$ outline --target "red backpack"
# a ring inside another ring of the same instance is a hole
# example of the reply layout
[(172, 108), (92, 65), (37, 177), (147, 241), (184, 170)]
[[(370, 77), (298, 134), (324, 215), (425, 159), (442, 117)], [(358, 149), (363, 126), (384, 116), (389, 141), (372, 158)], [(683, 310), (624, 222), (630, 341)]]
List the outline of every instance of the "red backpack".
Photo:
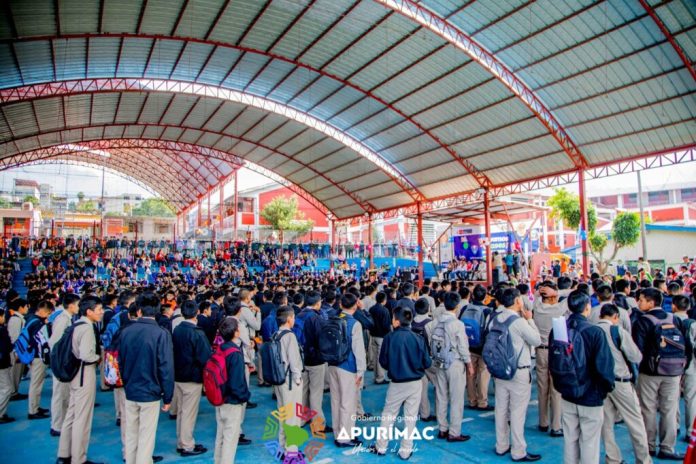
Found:
[(236, 347), (231, 347), (223, 351), (217, 349), (206, 363), (203, 373), (203, 383), (206, 397), (213, 406), (221, 406), (224, 402), (224, 392), (228, 377), (226, 362), (227, 358), (230, 354), (241, 351)]

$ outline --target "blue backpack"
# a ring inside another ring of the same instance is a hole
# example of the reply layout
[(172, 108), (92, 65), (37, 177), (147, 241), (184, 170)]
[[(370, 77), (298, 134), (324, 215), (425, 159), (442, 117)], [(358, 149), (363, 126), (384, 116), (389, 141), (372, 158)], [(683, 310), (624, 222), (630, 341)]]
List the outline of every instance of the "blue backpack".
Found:
[(110, 347), (115, 335), (120, 328), (121, 324), (121, 319), (120, 314), (115, 314), (112, 318), (101, 336), (102, 346), (106, 348)]
[(59, 315), (63, 313), (64, 309), (60, 309), (55, 311), (48, 317), (47, 322), (51, 327)]
[(262, 322), (260, 331), (262, 338), (264, 342), (270, 341), (273, 335), (278, 331), (278, 327), (276, 317), (276, 312), (272, 311)]
[(464, 324), (470, 348), (481, 348), (483, 345), (483, 329), (487, 315), (487, 308), (475, 305), (466, 305), (460, 314), (460, 320)]
[(301, 311), (295, 318), (295, 323), (292, 330), (295, 335), (297, 339), (300, 350), (304, 349), (305, 342), (304, 331), (304, 327), (305, 323), (309, 317), (311, 317), (313, 310), (310, 309)]
[(554, 336), (551, 340), (549, 354), (549, 369), (551, 373), (555, 389), (565, 398), (573, 399), (583, 397), (592, 382), (587, 381), (589, 375), (585, 350), (584, 341), (581, 334), (584, 329), (592, 325), (588, 323), (580, 325), (577, 321), (566, 321), (568, 342), (556, 340)]
[(14, 350), (20, 363), (27, 365), (32, 363), (35, 357), (36, 353), (37, 344), (33, 336), (29, 333), (29, 328), (37, 323), (41, 324), (43, 322), (39, 319), (35, 318), (25, 325), (21, 331), (20, 334), (14, 344)]
[(499, 321), (497, 316), (492, 318), (489, 325), (487, 334), (482, 353), (483, 359), (492, 377), (503, 380), (510, 380), (515, 376), (522, 351), (518, 353), (515, 350), (509, 328), (511, 324), (520, 317), (513, 314), (503, 322)]

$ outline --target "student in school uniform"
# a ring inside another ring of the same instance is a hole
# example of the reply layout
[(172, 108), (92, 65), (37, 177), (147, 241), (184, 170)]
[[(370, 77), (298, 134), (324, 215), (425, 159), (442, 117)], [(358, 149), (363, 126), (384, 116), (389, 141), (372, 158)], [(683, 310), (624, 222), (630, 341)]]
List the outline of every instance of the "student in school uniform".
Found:
[[(495, 397), (496, 455), (503, 456), (510, 451), (513, 461), (518, 462), (531, 462), (541, 460), (541, 455), (528, 452), (524, 434), (524, 428), (527, 410), (531, 394), (531, 350), (541, 344), (541, 337), (532, 317), (532, 312), (524, 309), (520, 291), (515, 288), (508, 288), (503, 291), (499, 302), (503, 308), (498, 311), (491, 319), (491, 324), (506, 324), (515, 353), (519, 353), (514, 377), (508, 380), (495, 378)], [(512, 322), (508, 322), (510, 318), (514, 318)]]
[[(460, 308), (461, 298), (456, 292), (447, 292), (444, 296), (444, 306), (446, 312), (426, 326), (426, 334), (431, 347), (431, 356), (434, 356), (433, 343), (433, 333), (440, 330), (438, 326), (444, 328), (445, 336), (450, 340), (450, 354), (446, 356), (451, 356), (451, 363), (450, 367), (437, 366), (436, 387), (436, 395), (438, 399), (436, 403), (438, 424), (439, 428), (438, 438), (445, 439), (449, 442), (464, 442), (469, 440), (470, 436), (461, 433), (461, 426), (463, 415), (467, 374), (474, 375), (468, 344), (468, 340), (464, 326), (457, 318)], [(449, 423), (448, 419), (448, 406), (449, 408)]]
[(122, 331), (120, 335), (119, 364), (125, 391), (126, 451), (126, 464), (138, 464), (152, 461), (161, 400), (163, 403), (162, 411), (168, 412), (174, 394), (174, 369), (172, 339), (168, 331), (158, 326), (155, 317), (160, 311), (159, 298), (152, 292), (146, 292), (137, 297), (136, 304), (141, 313), (141, 317)]
[(174, 331), (172, 338), (174, 351), (175, 389), (178, 393), (179, 403), (179, 410), (177, 416), (177, 451), (182, 457), (199, 455), (208, 451), (203, 445), (197, 444), (193, 436), (193, 432), (196, 424), (202, 392), (203, 372), (205, 365), (212, 353), (210, 345), (203, 330), (197, 326), (198, 307), (192, 299), (183, 303), (181, 310), (183, 321)]
[(12, 346), (5, 322), (5, 318), (7, 313), (5, 309), (0, 308), (0, 424), (13, 423), (16, 419), (7, 415), (7, 410), (13, 388), (11, 369), (11, 358), (13, 355)]
[[(303, 348), (305, 369), (302, 374), (303, 386), (303, 405), (317, 412), (317, 417), (325, 421), (325, 416), (323, 410), (323, 404), (324, 382), (327, 365), (321, 355), (318, 345), (318, 338), (324, 324), (324, 320), (321, 314), (321, 295), (315, 291), (309, 291), (305, 298), (306, 307), (298, 314), (298, 319), (304, 319), (303, 332), (304, 344)], [(333, 432), (332, 428), (325, 425), (324, 432)]]
[[(62, 382), (57, 379), (54, 374), (52, 381), (51, 416), (51, 421), (50, 436), (59, 436), (68, 406), (70, 394), (70, 383)], [(79, 296), (70, 293), (63, 296), (63, 309), (54, 319), (52, 325), (52, 332), (48, 342), (51, 350), (62, 336), (65, 331), (72, 323), (72, 319), (79, 311)]]
[(234, 463), (237, 446), (240, 435), (242, 418), (245, 403), (249, 400), (250, 394), (246, 377), (246, 365), (241, 349), (239, 323), (237, 319), (228, 317), (223, 320), (219, 328), (219, 332), (223, 340), (220, 350), (224, 351), (233, 348), (238, 349), (227, 356), (226, 361), (227, 381), (223, 388), (224, 405), (215, 407), (217, 429), (215, 443), (214, 464), (227, 464)]
[[(370, 343), (369, 348), (375, 361), (374, 370), (375, 374), (374, 383), (378, 385), (388, 383), (384, 376), (385, 372), (382, 368), (378, 361), (379, 355), (384, 337), (391, 331), (391, 316), (388, 309), (384, 305), (386, 301), (386, 294), (383, 292), (379, 292), (375, 295), (373, 290), (373, 295), (369, 296), (370, 300), (376, 302), (367, 308), (374, 323), (370, 331)], [(374, 295), (376, 300), (371, 300)], [(372, 291), (371, 285), (369, 290)], [(367, 296), (363, 301), (368, 298)]]
[[(394, 330), (386, 335), (381, 346), (379, 357), (379, 363), (386, 371), (391, 382), (388, 388), (380, 426), (381, 429), (391, 429), (402, 406), (406, 433), (406, 437), (401, 441), (398, 454), (401, 459), (408, 460), (413, 452), (413, 441), (410, 436), (415, 428), (423, 384), (421, 380), (432, 363), (423, 337), (416, 334), (410, 329), (414, 317), (413, 312), (408, 308), (399, 305), (395, 310), (392, 322)], [(386, 454), (388, 442), (385, 436), (377, 440), (370, 450), (379, 455)]]
[[(419, 409), (420, 420), (427, 422), (432, 422), (437, 420), (436, 416), (432, 414), (433, 410), (431, 408), (428, 394), (429, 384), (436, 385), (437, 368), (432, 365), (425, 370), (425, 376), (421, 379), (422, 385), (421, 399)], [(426, 326), (434, 319), (429, 317), (430, 305), (428, 301), (424, 298), (419, 298), (415, 304), (415, 316), (411, 325), (411, 330), (416, 334), (422, 337), (425, 342), (427, 351), (429, 349), (429, 344), (426, 335)], [(435, 394), (435, 402), (437, 406), (437, 394)], [(438, 408), (435, 405), (435, 410)]]
[[(40, 407), (40, 399), (45, 379), (46, 371), (45, 357), (43, 351), (45, 347), (40, 344), (47, 345), (47, 340), (38, 340), (42, 337), (41, 332), (46, 325), (46, 321), (54, 309), (54, 305), (49, 301), (43, 300), (38, 303), (35, 313), (27, 317), (27, 331), (35, 351), (34, 358), (30, 366), (30, 382), (28, 404), (28, 420), (49, 418), (49, 410)], [(38, 320), (38, 323), (33, 323), (34, 320)]]
[[(29, 307), (27, 301), (21, 298), (18, 298), (10, 302), (8, 306), (12, 314), (7, 320), (8, 332), (13, 345), (17, 340), (21, 332), (25, 325), (25, 317), (28, 312)], [(11, 371), (13, 386), (13, 392), (10, 401), (24, 400), (28, 398), (28, 394), (23, 394), (19, 393), (19, 386), (24, 368), (23, 364), (14, 355), (13, 359)]]
[(623, 462), (622, 454), (615, 441), (614, 426), (616, 420), (619, 415), (628, 430), (633, 446), (635, 462), (639, 464), (648, 464), (653, 462), (649, 452), (647, 435), (640, 406), (639, 400), (632, 382), (632, 371), (627, 362), (638, 364), (642, 359), (642, 354), (632, 339), (630, 333), (622, 327), (619, 308), (613, 304), (603, 304), (600, 311), (600, 319), (597, 324), (604, 332), (614, 360), (614, 373), (615, 379), (614, 390), (608, 393), (604, 401), (604, 416), (601, 433), (606, 455), (605, 462), (609, 464), (618, 464)]
[[(297, 339), (292, 330), (295, 322), (295, 313), (292, 307), (287, 305), (279, 307), (276, 313), (276, 317), (279, 328), (275, 335), (276, 339), (280, 341), (280, 355), (287, 372), (285, 383), (273, 387), (276, 395), (278, 408), (288, 405), (302, 404), (302, 395), (303, 391), (302, 376), (303, 363)], [(282, 425), (279, 429), (279, 445), (287, 452), (298, 452), (297, 445), (286, 446), (286, 438)], [(300, 421), (295, 413), (284, 422), (290, 426), (300, 426)]]
[(79, 319), (72, 335), (72, 352), (81, 363), (80, 371), (70, 383), (70, 393), (68, 406), (62, 426), (59, 441), (57, 464), (68, 464), (73, 463), (96, 464), (86, 459), (90, 439), (96, 392), (96, 366), (101, 358), (100, 347), (98, 340), (98, 333), (95, 324), (101, 321), (103, 313), (101, 300), (97, 296), (86, 295), (79, 302)]
[(336, 447), (353, 447), (363, 444), (360, 439), (338, 438), (342, 435), (350, 434), (355, 422), (357, 410), (357, 393), (366, 370), (366, 357), (362, 326), (353, 316), (357, 308), (358, 299), (353, 294), (347, 293), (341, 296), (340, 303), (341, 312), (339, 317), (346, 320), (350, 349), (348, 357), (344, 362), (336, 366), (329, 366), (332, 418)]

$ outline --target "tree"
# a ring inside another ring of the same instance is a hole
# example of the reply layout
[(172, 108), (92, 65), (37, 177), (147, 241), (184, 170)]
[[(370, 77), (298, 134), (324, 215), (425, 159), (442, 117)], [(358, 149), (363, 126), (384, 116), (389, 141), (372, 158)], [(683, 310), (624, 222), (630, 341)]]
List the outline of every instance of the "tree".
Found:
[(84, 193), (80, 191), (80, 192), (77, 193), (78, 202), (81, 203), (84, 201), (85, 195)]
[(10, 208), (11, 206), (10, 202), (6, 199), (2, 197), (0, 197), (0, 208)]
[[(640, 237), (640, 217), (638, 213), (632, 212), (620, 212), (615, 218), (612, 224), (611, 235), (609, 239), (603, 233), (596, 233), (591, 236), (589, 241), (592, 254), (598, 264), (598, 271), (602, 274), (606, 272), (608, 266), (615, 258), (619, 250), (622, 248), (631, 246), (637, 243)], [(613, 250), (611, 256), (605, 259), (604, 252), (610, 240), (613, 242)]]
[(298, 202), (295, 197), (289, 198), (278, 196), (266, 205), (260, 213), (262, 218), (269, 223), (272, 229), (279, 232), (279, 238), (282, 245), (284, 232), (294, 232), (299, 236), (304, 235), (313, 229), (314, 223), (312, 220), (306, 220), (303, 213), (298, 208)]
[(36, 207), (40, 204), (39, 199), (32, 195), (27, 195), (23, 198), (22, 202), (24, 203), (28, 202), (33, 204), (34, 207)]
[(82, 213), (93, 213), (97, 212), (97, 206), (95, 202), (91, 200), (86, 200), (88, 201), (83, 201), (78, 203), (76, 206), (76, 211)]
[(166, 200), (159, 198), (149, 198), (142, 201), (139, 207), (132, 208), (131, 212), (133, 216), (163, 217), (171, 217), (175, 215), (173, 210), (170, 205)]
[[(636, 213), (622, 212), (617, 215), (612, 224), (611, 239), (614, 245), (612, 254), (605, 259), (604, 252), (610, 240), (605, 234), (596, 232), (597, 215), (594, 206), (588, 203), (587, 211), (588, 215), (588, 227), (587, 234), (590, 251), (593, 257), (597, 262), (599, 274), (605, 273), (609, 265), (615, 258), (620, 248), (634, 245), (640, 237), (640, 216)], [(566, 226), (573, 229), (578, 229), (580, 222), (580, 216), (579, 197), (562, 188), (556, 190), (553, 196), (548, 199), (547, 204), (551, 209), (551, 217), (563, 221)]]

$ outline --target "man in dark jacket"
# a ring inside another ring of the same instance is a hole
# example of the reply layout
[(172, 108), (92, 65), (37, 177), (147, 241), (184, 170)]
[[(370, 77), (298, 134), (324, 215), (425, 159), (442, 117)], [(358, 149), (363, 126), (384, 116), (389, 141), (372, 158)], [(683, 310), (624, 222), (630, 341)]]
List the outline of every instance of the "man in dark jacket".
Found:
[(158, 326), (155, 317), (159, 312), (160, 308), (159, 298), (153, 292), (146, 292), (137, 299), (136, 304), (141, 313), (142, 317), (122, 331), (120, 340), (119, 363), (126, 396), (126, 464), (144, 462), (151, 459), (154, 448), (160, 401), (164, 402), (163, 411), (169, 411), (174, 392), (174, 370), (173, 351), (171, 335), (165, 330)]
[[(567, 297), (568, 307), (571, 312), (567, 322), (568, 328), (574, 328), (582, 339), (585, 352), (586, 365), (584, 371), (589, 375), (583, 375), (580, 381), (584, 379), (587, 383), (584, 394), (579, 397), (571, 397), (559, 387), (558, 389), (562, 396), (562, 425), (564, 436), (564, 463), (599, 462), (601, 430), (604, 416), (603, 411), (604, 398), (614, 389), (614, 360), (603, 330), (587, 320), (591, 312), (590, 296), (585, 292), (577, 289)], [(553, 365), (554, 350), (551, 351), (549, 364)], [(552, 330), (549, 339), (553, 345), (554, 335)], [(554, 374), (554, 381), (558, 386), (560, 383)]]
[[(324, 320), (321, 315), (322, 302), (321, 295), (316, 291), (309, 291), (305, 298), (306, 306), (296, 319), (303, 319), (303, 335), (304, 343), (303, 348), (305, 369), (302, 374), (303, 390), (303, 404), (312, 410), (317, 412), (317, 417), (325, 420), (323, 409), (323, 392), (327, 366), (322, 357), (318, 347), (318, 340), (324, 324)], [(325, 426), (324, 432), (332, 432), (331, 427)]]
[(216, 415), (217, 429), (214, 458), (214, 463), (222, 462), (226, 463), (235, 462), (236, 449), (239, 441), (244, 408), (250, 397), (246, 375), (246, 368), (244, 358), (241, 349), (240, 330), (237, 319), (228, 316), (222, 322), (219, 329), (220, 334), (224, 341), (220, 348), (223, 353), (228, 350), (232, 350), (225, 359), (228, 378), (223, 391), (224, 404), (216, 407)]
[[(369, 308), (369, 313), (373, 320), (373, 326), (369, 329), (370, 337), (370, 342), (369, 349), (373, 358), (378, 359), (384, 337), (391, 331), (391, 318), (389, 310), (384, 306), (386, 299), (386, 295), (383, 291), (376, 294), (376, 304)], [(375, 384), (380, 385), (388, 382), (384, 377), (385, 372), (378, 361), (375, 364)]]
[[(411, 435), (415, 428), (421, 396), (422, 388), (421, 380), (432, 363), (424, 338), (412, 332), (410, 326), (415, 314), (408, 308), (403, 306), (398, 306), (395, 310), (393, 320), (394, 331), (387, 334), (383, 341), (379, 355), (379, 364), (387, 371), (392, 383), (388, 390), (382, 414), (381, 429), (390, 430), (403, 404), (406, 436), (400, 443), (399, 456), (404, 460), (409, 459), (413, 451), (413, 442)], [(371, 451), (377, 454), (384, 455), (387, 449), (388, 440), (384, 437), (378, 439)]]
[[(672, 328), (683, 334), (681, 319), (665, 312), (662, 306), (663, 296), (659, 289), (651, 287), (641, 290), (638, 305), (642, 314), (632, 326), (632, 335), (637, 346), (644, 355), (639, 366), (638, 387), (641, 408), (647, 434), (650, 454), (655, 456), (657, 445), (657, 411), (660, 410), (660, 440), (658, 458), (682, 461), (684, 456), (675, 452), (677, 433), (681, 373), (683, 375), (683, 366), (672, 372), (658, 372), (662, 335)], [(665, 360), (679, 362), (679, 358)], [(682, 358), (685, 365), (685, 354)]]
[(175, 380), (175, 389), (179, 399), (179, 408), (177, 416), (177, 451), (183, 456), (192, 456), (204, 453), (208, 450), (203, 445), (195, 443), (193, 432), (198, 414), (202, 390), (203, 372), (205, 365), (212, 353), (210, 345), (203, 330), (197, 326), (198, 307), (194, 300), (188, 300), (183, 303), (181, 310), (184, 321), (174, 330), (173, 337)]

